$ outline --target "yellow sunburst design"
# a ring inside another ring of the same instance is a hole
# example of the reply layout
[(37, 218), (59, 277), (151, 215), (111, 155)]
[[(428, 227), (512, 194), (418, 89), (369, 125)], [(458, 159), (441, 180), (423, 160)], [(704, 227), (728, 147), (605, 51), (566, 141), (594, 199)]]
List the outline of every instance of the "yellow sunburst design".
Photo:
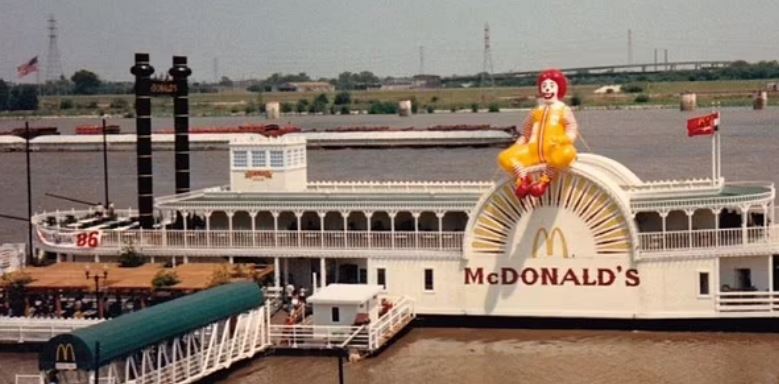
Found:
[(514, 194), (514, 183), (510, 181), (500, 185), (484, 203), (474, 222), (471, 239), (471, 249), (477, 254), (500, 255), (505, 253), (516, 225), (523, 216), (531, 214), (538, 207), (553, 207), (566, 210), (581, 218), (589, 229), (595, 244), (596, 255), (627, 255), (631, 250), (631, 238), (629, 225), (618, 205), (606, 192), (603, 188), (585, 177), (566, 172), (559, 175), (549, 187), (548, 192), (540, 198), (529, 197), (520, 201)]

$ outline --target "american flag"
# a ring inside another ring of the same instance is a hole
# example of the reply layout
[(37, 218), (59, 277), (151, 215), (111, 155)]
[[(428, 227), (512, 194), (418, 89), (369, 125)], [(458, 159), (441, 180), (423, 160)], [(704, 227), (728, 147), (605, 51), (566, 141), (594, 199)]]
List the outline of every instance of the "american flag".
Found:
[(38, 72), (38, 57), (36, 56), (31, 59), (26, 63), (17, 67), (17, 74), (19, 78), (21, 78), (33, 72)]

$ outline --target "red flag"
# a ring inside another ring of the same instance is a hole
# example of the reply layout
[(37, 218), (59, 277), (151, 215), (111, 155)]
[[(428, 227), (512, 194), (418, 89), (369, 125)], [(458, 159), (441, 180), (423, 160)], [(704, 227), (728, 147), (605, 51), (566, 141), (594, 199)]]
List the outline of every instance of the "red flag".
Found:
[(715, 112), (705, 116), (693, 118), (688, 120), (687, 125), (688, 137), (700, 135), (712, 135), (718, 130), (719, 120), (719, 112)]
[(19, 78), (21, 78), (33, 72), (38, 72), (38, 56), (34, 57), (26, 63), (17, 67), (17, 74)]

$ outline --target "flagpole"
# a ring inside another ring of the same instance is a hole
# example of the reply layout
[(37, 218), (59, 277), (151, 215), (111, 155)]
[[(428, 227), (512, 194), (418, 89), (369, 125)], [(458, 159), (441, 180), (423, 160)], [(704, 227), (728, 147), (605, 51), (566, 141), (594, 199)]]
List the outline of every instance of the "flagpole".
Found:
[(720, 105), (718, 101), (716, 105), (717, 111), (717, 123), (715, 127), (715, 135), (714, 135), (716, 151), (716, 179), (718, 183), (721, 178), (721, 141), (719, 129), (721, 121)]

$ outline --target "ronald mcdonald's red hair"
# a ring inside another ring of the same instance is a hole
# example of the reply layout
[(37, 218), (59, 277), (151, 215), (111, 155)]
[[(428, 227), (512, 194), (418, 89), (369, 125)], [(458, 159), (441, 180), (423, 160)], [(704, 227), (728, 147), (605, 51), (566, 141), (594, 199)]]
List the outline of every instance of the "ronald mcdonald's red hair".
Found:
[(558, 88), (558, 99), (562, 99), (566, 96), (568, 81), (564, 74), (560, 71), (555, 69), (551, 69), (545, 71), (540, 74), (537, 80), (537, 87), (540, 91), (540, 86), (543, 81), (549, 79), (553, 81), (557, 84)]

